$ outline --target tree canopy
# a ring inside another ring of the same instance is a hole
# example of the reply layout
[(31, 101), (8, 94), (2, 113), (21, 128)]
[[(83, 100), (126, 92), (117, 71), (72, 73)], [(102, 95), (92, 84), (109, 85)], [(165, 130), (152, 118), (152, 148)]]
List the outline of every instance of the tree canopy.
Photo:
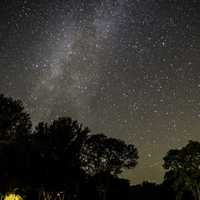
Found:
[(23, 139), (30, 133), (31, 129), (31, 125), (32, 125), (29, 114), (24, 110), (24, 106), (20, 100), (15, 100), (9, 97), (5, 97), (2, 93), (0, 96), (0, 140), (12, 140), (19, 139), (19, 138)]
[(138, 154), (137, 150), (134, 146), (134, 145), (129, 144), (128, 146), (124, 141), (118, 139), (112, 138), (110, 138), (102, 134), (99, 134), (95, 135), (89, 135), (82, 148), (81, 154), (81, 158), (82, 168), (89, 174), (94, 175), (103, 172), (108, 172), (115, 175), (121, 173), (124, 168), (133, 168), (137, 164)]
[(184, 191), (191, 191), (196, 200), (200, 200), (200, 143), (198, 142), (193, 141), (189, 141), (189, 143), (184, 147), (180, 149), (174, 149), (170, 150), (164, 158), (164, 163), (163, 167), (167, 170), (167, 172), (165, 176), (165, 181), (171, 182), (171, 183), (173, 187), (176, 191), (179, 191), (179, 195), (177, 195), (177, 199), (181, 199)]
[(168, 152), (164, 158), (164, 164), (163, 166), (166, 171), (163, 184), (159, 185), (148, 183), (131, 187), (128, 181), (119, 178), (119, 174), (125, 169), (132, 169), (137, 165), (138, 155), (137, 148), (132, 144), (127, 144), (123, 141), (119, 139), (109, 137), (103, 134), (91, 134), (89, 129), (77, 121), (67, 117), (61, 117), (49, 122), (39, 122), (37, 126), (33, 130), (29, 114), (25, 110), (21, 101), (0, 95), (0, 157), (1, 161), (0, 170), (0, 186), (1, 192), (7, 192), (17, 188), (23, 188), (23, 194), (27, 192), (33, 199), (37, 198), (34, 192), (40, 190), (44, 196), (47, 195), (49, 199), (55, 199), (57, 194), (64, 194), (63, 190), (69, 195), (69, 199), (99, 199), (107, 195), (108, 199), (121, 199), (125, 196), (128, 200), (134, 196), (134, 199), (145, 199), (148, 197), (156, 199), (174, 199), (176, 194), (176, 200), (191, 199), (200, 200), (200, 142), (191, 141), (185, 146), (180, 149), (173, 149)]

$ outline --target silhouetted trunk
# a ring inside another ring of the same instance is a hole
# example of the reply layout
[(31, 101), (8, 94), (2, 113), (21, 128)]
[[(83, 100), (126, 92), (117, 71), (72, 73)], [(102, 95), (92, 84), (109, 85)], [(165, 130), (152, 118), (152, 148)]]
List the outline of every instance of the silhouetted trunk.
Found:
[(197, 190), (196, 188), (197, 192), (195, 193), (197, 193), (197, 197), (196, 200), (200, 200), (200, 189), (198, 185), (196, 186)]
[(177, 193), (176, 196), (176, 200), (182, 200), (183, 192), (181, 191)]
[(194, 188), (192, 192), (195, 199), (196, 200), (200, 200), (200, 189), (198, 184), (196, 182), (194, 185)]

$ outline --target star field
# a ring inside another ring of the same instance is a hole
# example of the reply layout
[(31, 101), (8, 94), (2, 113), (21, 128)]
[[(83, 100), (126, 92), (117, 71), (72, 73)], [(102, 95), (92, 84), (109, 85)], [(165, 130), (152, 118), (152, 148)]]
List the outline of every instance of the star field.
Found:
[(0, 93), (22, 99), (27, 110), (31, 115), (34, 125), (41, 121), (49, 121), (59, 116), (69, 116), (80, 121), (91, 129), (93, 133), (104, 133), (110, 136), (120, 138), (127, 142), (135, 144), (139, 151), (139, 165), (133, 170), (126, 171), (123, 175), (136, 184), (144, 180), (160, 182), (163, 176), (162, 159), (169, 149), (183, 146), (190, 140), (200, 140), (200, 67), (200, 2), (196, 0), (187, 0), (183, 1), (175, 0), (86, 0), (56, 0), (52, 1), (26, 0), (1, 0), (0, 5)]

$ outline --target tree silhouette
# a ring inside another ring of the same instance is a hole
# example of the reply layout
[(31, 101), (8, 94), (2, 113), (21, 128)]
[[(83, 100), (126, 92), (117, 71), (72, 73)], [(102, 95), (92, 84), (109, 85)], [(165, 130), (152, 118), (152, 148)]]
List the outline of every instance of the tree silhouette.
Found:
[(27, 177), (27, 171), (29, 163), (28, 164), (29, 158), (28, 143), (31, 131), (31, 121), (28, 113), (25, 112), (22, 102), (19, 100), (14, 100), (5, 96), (1, 94), (0, 97), (0, 158), (1, 162), (0, 169), (0, 179), (1, 191), (7, 190), (11, 190), (19, 184), (23, 185), (24, 182)]
[(24, 140), (30, 132), (31, 130), (31, 121), (29, 115), (24, 110), (23, 103), (19, 100), (14, 100), (11, 98), (5, 97), (5, 96), (1, 94), (0, 97), (0, 140), (7, 140), (5, 141), (11, 140), (22, 139)]
[[(122, 141), (117, 139), (109, 138), (104, 135), (88, 135), (90, 129), (81, 127), (83, 126), (70, 118), (60, 118), (53, 121), (50, 125), (46, 123), (39, 123), (35, 130), (32, 138), (34, 149), (32, 163), (33, 170), (36, 178), (35, 182), (40, 182), (46, 188), (60, 186), (60, 188), (67, 187), (68, 193), (74, 193), (78, 194), (77, 187), (79, 188), (84, 180), (91, 175), (100, 174), (119, 174), (123, 168), (131, 168), (136, 165), (138, 157), (136, 148), (132, 145), (127, 145)], [(86, 177), (85, 173), (90, 175)]]
[(81, 170), (80, 165), (79, 156), (82, 145), (86, 137), (89, 132), (89, 128), (83, 128), (77, 121), (73, 121), (71, 118), (67, 118), (63, 117), (53, 121), (51, 124), (41, 122), (35, 129), (32, 139), (32, 155), (31, 160), (33, 173), (35, 174), (33, 182), (40, 186), (50, 189), (55, 188), (59, 188), (63, 189), (67, 186), (70, 192), (75, 191), (79, 184), (85, 173)]
[(96, 199), (97, 200), (117, 200), (128, 199), (129, 195), (129, 190), (130, 184), (128, 180), (117, 177), (106, 172), (102, 172), (91, 177), (90, 178), (81, 188), (81, 192), (80, 199), (83, 200), (92, 200)]
[[(122, 172), (124, 168), (133, 168), (137, 164), (138, 154), (137, 150), (133, 145), (127, 144), (123, 141), (118, 139), (110, 138), (102, 134), (94, 135), (90, 135), (87, 127), (85, 128), (78, 122), (66, 117), (58, 118), (50, 123), (40, 122), (32, 133), (30, 116), (25, 111), (21, 101), (10, 98), (0, 95), (0, 157), (1, 161), (0, 170), (0, 188), (2, 192), (12, 191), (17, 188), (23, 188), (23, 195), (28, 195), (28, 199), (33, 199), (37, 198), (36, 193), (40, 190), (40, 197), (44, 199), (48, 198), (52, 199), (57, 198), (57, 194), (62, 194), (62, 197), (67, 194), (69, 199), (99, 198), (103, 195), (102, 190), (103, 189), (108, 199), (121, 199), (126, 193), (128, 198), (129, 181), (119, 179), (117, 175)], [(82, 190), (89, 186), (86, 190), (94, 188), (92, 195), (88, 195)], [(118, 193), (114, 192), (117, 187)], [(84, 194), (82, 198), (79, 195)]]
[(130, 187), (130, 198), (128, 199), (141, 200), (151, 199), (154, 200), (175, 200), (175, 196), (173, 190), (169, 187), (165, 185), (161, 184), (158, 184), (150, 182), (143, 182), (143, 183), (138, 185), (134, 185)]
[(189, 141), (189, 142), (186, 146), (179, 150), (176, 149), (170, 150), (164, 158), (164, 163), (163, 167), (167, 170), (168, 170), (166, 174), (165, 175), (165, 181), (167, 181), (171, 183), (173, 188), (177, 193), (177, 199), (182, 199), (182, 197), (185, 191), (191, 191), (195, 199), (195, 200), (199, 200), (200, 198), (200, 144), (199, 142)]
[(110, 138), (102, 134), (99, 134), (95, 135), (89, 135), (82, 149), (80, 157), (82, 165), (82, 167), (86, 172), (87, 174), (94, 175), (103, 172), (108, 172), (108, 173), (116, 175), (120, 173), (125, 168), (133, 168), (137, 164), (138, 154), (137, 149), (132, 145), (127, 145), (125, 142), (118, 139)]

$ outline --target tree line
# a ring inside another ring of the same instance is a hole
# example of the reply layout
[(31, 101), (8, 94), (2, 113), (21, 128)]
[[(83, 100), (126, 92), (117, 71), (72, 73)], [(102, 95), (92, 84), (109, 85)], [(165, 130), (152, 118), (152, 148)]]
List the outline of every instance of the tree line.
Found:
[(119, 175), (126, 169), (133, 169), (137, 164), (139, 156), (137, 148), (132, 144), (127, 144), (123, 141), (119, 139), (109, 137), (103, 134), (91, 134), (89, 128), (85, 127), (77, 121), (67, 117), (61, 117), (49, 123), (45, 122), (40, 122), (33, 129), (30, 116), (25, 110), (22, 101), (7, 97), (2, 94), (0, 96), (0, 191), (3, 196), (10, 192), (18, 194), (25, 199), (51, 200), (55, 199), (59, 200), (70, 199), (113, 200), (119, 200), (123, 199), (134, 200), (152, 199), (159, 200), (185, 200), (200, 200), (200, 142), (190, 141), (186, 146), (181, 149), (174, 149), (169, 151), (164, 158), (164, 164), (163, 166), (166, 171), (163, 183), (159, 184), (147, 182), (137, 185), (130, 185), (128, 180), (120, 178)]

